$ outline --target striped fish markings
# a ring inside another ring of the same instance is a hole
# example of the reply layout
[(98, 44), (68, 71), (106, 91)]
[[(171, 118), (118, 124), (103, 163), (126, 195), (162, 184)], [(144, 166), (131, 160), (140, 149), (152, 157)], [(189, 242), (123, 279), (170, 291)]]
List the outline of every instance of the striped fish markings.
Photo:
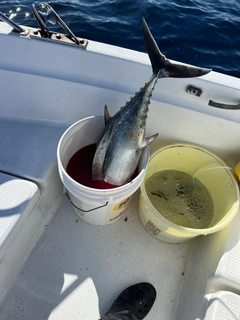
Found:
[(155, 86), (159, 78), (173, 77), (174, 78), (185, 78), (203, 76), (212, 70), (170, 62), (160, 51), (146, 23), (144, 18), (142, 24), (145, 44), (152, 66), (153, 73), (150, 79), (134, 96), (131, 100), (112, 117), (110, 117), (106, 105), (104, 113), (106, 125), (99, 142), (93, 159), (92, 168), (92, 180), (103, 180), (111, 184), (119, 186), (128, 182), (136, 169), (143, 150), (146, 146), (156, 139), (158, 133), (150, 137), (145, 137), (147, 114), (151, 96)]

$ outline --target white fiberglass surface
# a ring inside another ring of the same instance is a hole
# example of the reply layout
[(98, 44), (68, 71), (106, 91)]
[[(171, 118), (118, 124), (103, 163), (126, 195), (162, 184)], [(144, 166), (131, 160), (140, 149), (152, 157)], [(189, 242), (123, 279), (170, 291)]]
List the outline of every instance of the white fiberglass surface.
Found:
[[(219, 232), (205, 237), (201, 236), (187, 242), (179, 244), (170, 244), (159, 241), (154, 238), (145, 230), (140, 222), (137, 212), (138, 193), (136, 194), (122, 218), (111, 225), (101, 227), (90, 225), (82, 221), (76, 214), (65, 196), (59, 210), (49, 225), (45, 225), (45, 230), (18, 274), (10, 291), (3, 301), (0, 311), (0, 319), (5, 320), (11, 319), (38, 320), (47, 319), (52, 320), (79, 319), (90, 320), (99, 319), (107, 310), (120, 292), (134, 283), (145, 281), (152, 283), (157, 291), (157, 299), (146, 319), (150, 320), (165, 319), (170, 320), (174, 319), (181, 320), (203, 319), (208, 307), (211, 303), (211, 294), (225, 290), (240, 294), (239, 256), (239, 231), (240, 221), (238, 215), (228, 227)], [(227, 302), (232, 305), (232, 299)], [(229, 308), (227, 303), (224, 308)]]
[[(97, 227), (84, 223), (75, 214), (68, 200), (64, 197), (62, 204), (50, 224), (45, 226), (45, 230), (14, 281), (11, 289), (5, 298), (0, 310), (0, 318), (4, 320), (80, 319), (89, 320), (98, 319), (109, 307), (118, 294), (128, 286), (141, 281), (151, 282), (157, 289), (157, 299), (147, 319), (188, 320), (201, 318), (204, 313), (202, 303), (208, 304), (203, 295), (222, 290), (231, 290), (240, 294), (239, 258), (240, 254), (239, 237), (239, 217), (237, 216), (230, 227), (214, 235), (198, 238), (182, 244), (169, 244), (158, 241), (145, 231), (139, 220), (137, 210), (138, 195), (136, 194), (123, 218), (109, 226)], [(47, 50), (38, 50), (42, 45), (29, 39), (18, 39), (18, 51), (29, 61), (16, 59), (14, 50), (8, 50), (14, 43), (5, 36), (0, 63), (1, 73), (4, 79), (0, 84), (0, 91), (3, 103), (1, 107), (2, 126), (0, 131), (4, 138), (0, 143), (1, 157), (7, 156), (7, 161), (1, 163), (1, 171), (13, 171), (24, 176), (29, 172), (31, 179), (45, 180), (49, 167), (55, 160), (57, 144), (65, 126), (90, 115), (102, 115), (104, 106), (107, 103), (112, 116), (151, 75), (151, 68), (145, 59), (141, 60), (138, 53), (124, 51), (125, 56), (115, 55), (118, 49), (91, 43), (87, 52), (69, 48), (61, 50), (56, 46), (46, 45)], [(240, 159), (240, 139), (240, 112), (210, 108), (207, 102), (211, 100), (235, 104), (239, 102), (239, 80), (212, 73), (203, 78), (187, 80), (168, 79), (159, 81), (153, 94), (147, 121), (147, 136), (159, 132), (159, 138), (151, 145), (151, 150), (175, 142), (193, 143), (209, 149), (225, 160), (232, 168)], [(187, 85), (194, 85), (204, 92), (200, 98), (185, 93)], [(54, 123), (57, 130), (50, 130), (34, 125), (35, 121)], [(25, 161), (18, 160), (15, 165), (16, 149), (21, 156), (24, 145), (25, 151), (23, 159), (35, 159), (31, 166)], [(24, 122), (33, 121), (25, 129)], [(37, 52), (38, 64), (32, 52)], [(65, 62), (66, 53), (70, 58)], [(54, 197), (48, 201), (56, 201)], [(21, 119), (21, 124), (15, 125)]]
[(137, 213), (137, 205), (138, 195), (136, 195), (124, 217), (111, 225), (100, 227), (90, 225), (81, 221), (74, 212), (66, 198), (65, 197), (60, 209), (50, 224), (46, 228), (43, 234), (21, 270), (14, 285), (4, 302), (4, 306), (0, 314), (1, 320), (14, 319), (36, 320), (49, 319), (75, 319), (96, 320), (107, 311), (113, 301), (122, 290), (135, 283), (145, 281), (152, 283), (157, 289), (157, 299), (147, 319), (174, 319), (183, 283), (190, 242), (179, 244), (169, 244), (158, 241), (145, 231), (139, 220)]

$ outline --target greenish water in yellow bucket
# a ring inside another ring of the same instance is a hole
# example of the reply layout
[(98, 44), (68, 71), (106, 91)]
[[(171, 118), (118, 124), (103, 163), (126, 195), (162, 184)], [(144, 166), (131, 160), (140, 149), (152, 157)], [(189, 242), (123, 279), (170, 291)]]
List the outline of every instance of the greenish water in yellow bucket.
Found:
[(205, 228), (209, 227), (214, 215), (214, 208), (211, 196), (204, 184), (201, 182), (191, 174), (177, 170), (163, 170), (154, 174), (147, 179), (145, 183), (145, 187), (147, 195), (152, 204), (159, 213), (167, 219), (174, 223), (184, 227), (197, 228)]
[(147, 231), (159, 240), (172, 243), (183, 242), (199, 235), (206, 235), (221, 230), (233, 219), (237, 212), (239, 207), (239, 190), (231, 169), (218, 157), (209, 151), (197, 146), (180, 144), (164, 147), (157, 151), (151, 156), (145, 177), (141, 187), (141, 192), (138, 209), (141, 222)]

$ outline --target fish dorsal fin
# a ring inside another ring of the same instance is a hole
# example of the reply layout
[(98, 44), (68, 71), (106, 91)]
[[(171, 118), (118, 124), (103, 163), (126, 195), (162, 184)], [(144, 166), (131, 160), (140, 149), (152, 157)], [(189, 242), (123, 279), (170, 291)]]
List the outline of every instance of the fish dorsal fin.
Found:
[(157, 133), (153, 135), (144, 139), (144, 142), (143, 140), (141, 147), (142, 145), (142, 149), (143, 148), (148, 145), (156, 139), (158, 135), (158, 133)]
[(111, 117), (108, 110), (107, 105), (105, 105), (104, 110), (104, 114), (105, 126), (111, 119)]

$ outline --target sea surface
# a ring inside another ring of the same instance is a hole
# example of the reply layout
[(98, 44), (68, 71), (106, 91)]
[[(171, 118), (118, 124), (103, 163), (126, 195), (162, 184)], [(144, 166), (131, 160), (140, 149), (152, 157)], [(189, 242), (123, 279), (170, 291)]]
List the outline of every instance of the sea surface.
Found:
[[(199, 66), (211, 68), (216, 71), (230, 75), (240, 77), (240, 0), (234, 0), (110, 0), (60, 0), (48, 2), (73, 32), (77, 36), (110, 44), (146, 52), (143, 41), (141, 25), (142, 16), (145, 18), (160, 49), (168, 58), (179, 61)], [(32, 15), (32, 2), (38, 10), (43, 11), (39, 5), (43, 2), (37, 1), (33, 2), (28, 0), (0, 0), (0, 11), (17, 23), (36, 27), (37, 24)], [(50, 30), (62, 32), (61, 26), (48, 25)]]

